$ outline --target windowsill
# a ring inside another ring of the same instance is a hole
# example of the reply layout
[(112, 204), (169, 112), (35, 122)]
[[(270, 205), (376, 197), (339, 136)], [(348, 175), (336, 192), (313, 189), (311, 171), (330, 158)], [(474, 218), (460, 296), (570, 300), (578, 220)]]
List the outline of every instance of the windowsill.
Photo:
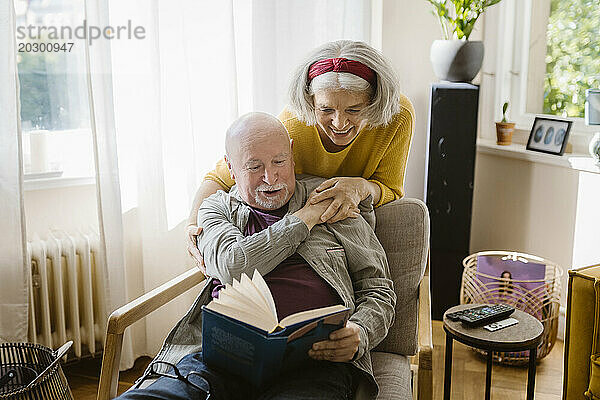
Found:
[(507, 146), (501, 145), (497, 145), (494, 140), (479, 138), (477, 141), (477, 151), (481, 153), (511, 158), (566, 168), (574, 170), (600, 174), (600, 166), (597, 165), (592, 157), (584, 153), (566, 153), (562, 156), (552, 155), (544, 153), (527, 150), (525, 145), (514, 143)]
[(62, 176), (60, 177), (34, 179), (30, 179), (24, 180), (24, 190), (27, 191), (42, 190), (89, 185), (94, 185), (96, 181), (95, 177), (91, 176), (91, 177), (86, 176), (82, 177), (66, 177)]

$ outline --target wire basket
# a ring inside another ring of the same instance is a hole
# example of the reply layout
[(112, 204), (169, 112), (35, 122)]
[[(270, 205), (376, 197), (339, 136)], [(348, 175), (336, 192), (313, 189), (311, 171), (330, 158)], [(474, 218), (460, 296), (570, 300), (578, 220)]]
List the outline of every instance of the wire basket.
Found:
[(0, 400), (28, 400), (32, 399), (72, 400), (73, 397), (66, 378), (59, 363), (53, 366), (44, 377), (30, 388), (25, 388), (55, 360), (55, 354), (50, 348), (40, 345), (28, 343), (0, 343), (0, 378), (12, 371), (14, 377), (0, 387)]
[[(504, 303), (512, 306), (537, 318), (543, 325), (542, 340), (537, 350), (537, 360), (542, 359), (551, 351), (556, 341), (557, 336), (561, 289), (561, 277), (564, 271), (556, 263), (539, 257), (523, 253), (504, 251), (485, 251), (470, 255), (463, 260), (463, 271), (460, 295), (461, 304), (479, 303), (494, 304)], [(538, 280), (526, 280), (508, 279), (479, 272), (477, 266), (478, 256), (494, 256), (506, 260), (522, 261), (525, 269), (528, 262), (536, 263), (545, 265), (545, 278)], [(512, 365), (522, 365), (528, 363), (529, 351), (519, 352), (498, 352), (493, 355), (494, 361)], [(483, 355), (487, 353), (482, 350), (472, 349)]]

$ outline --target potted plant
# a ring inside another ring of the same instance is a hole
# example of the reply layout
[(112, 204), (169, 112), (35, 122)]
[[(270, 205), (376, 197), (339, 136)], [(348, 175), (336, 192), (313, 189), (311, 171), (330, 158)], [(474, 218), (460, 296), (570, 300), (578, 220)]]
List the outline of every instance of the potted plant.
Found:
[(427, 0), (433, 7), (433, 13), (438, 19), (442, 32), (443, 40), (435, 40), (432, 45), (430, 55), (435, 75), (442, 80), (457, 82), (471, 82), (481, 68), (484, 52), (483, 41), (468, 41), (469, 37), (479, 16), (489, 7), (500, 2), (502, 0)]
[(497, 142), (498, 145), (510, 145), (512, 140), (512, 136), (514, 131), (515, 123), (513, 122), (507, 122), (506, 115), (509, 103), (505, 102), (502, 109), (503, 117), (501, 122), (496, 122)]

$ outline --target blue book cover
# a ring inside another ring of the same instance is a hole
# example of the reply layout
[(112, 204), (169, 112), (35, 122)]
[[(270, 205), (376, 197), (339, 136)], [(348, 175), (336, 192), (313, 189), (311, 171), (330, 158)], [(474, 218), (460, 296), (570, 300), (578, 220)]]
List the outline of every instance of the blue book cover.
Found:
[[(258, 387), (273, 379), (280, 373), (297, 368), (309, 360), (308, 352), (313, 343), (328, 339), (330, 333), (345, 326), (351, 309), (340, 305), (296, 314), (277, 323), (276, 318), (271, 325), (253, 324), (251, 316), (239, 314), (240, 310), (236, 309), (234, 313), (238, 318), (228, 315), (226, 311), (231, 310), (235, 302), (230, 299), (222, 299), (223, 293), (217, 299), (202, 308), (202, 350), (204, 362), (209, 366), (218, 368), (241, 377)], [(246, 304), (250, 303), (266, 305), (272, 302), (271, 294), (260, 292), (267, 297), (263, 303), (258, 296), (247, 300)], [(234, 282), (236, 296), (245, 291), (238, 282)], [(251, 307), (251, 312), (258, 313), (264, 311), (268, 313), (269, 305), (256, 312), (256, 307)], [(255, 274), (252, 281), (258, 280), (257, 286), (261, 287), (260, 274)], [(226, 307), (218, 306), (226, 303)], [(248, 284), (248, 278), (244, 284)]]

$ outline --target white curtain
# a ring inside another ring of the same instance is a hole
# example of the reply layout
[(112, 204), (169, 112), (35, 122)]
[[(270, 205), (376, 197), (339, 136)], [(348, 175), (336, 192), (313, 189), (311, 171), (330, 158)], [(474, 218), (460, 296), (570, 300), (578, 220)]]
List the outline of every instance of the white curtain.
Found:
[[(89, 47), (92, 76), (91, 93), (95, 110), (100, 204), (107, 250), (108, 263), (114, 274), (110, 279), (113, 304), (120, 303), (122, 291), (131, 299), (154, 288), (193, 266), (187, 256), (184, 228), (194, 194), (203, 177), (224, 154), (224, 134), (227, 127), (237, 116), (255, 109), (278, 114), (284, 106), (289, 74), (308, 51), (322, 43), (341, 38), (369, 41), (370, 23), (370, 1), (266, 1), (130, 0), (126, 1), (87, 0), (89, 4), (107, 4), (110, 26), (143, 26), (144, 38), (112, 40), (109, 49), (94, 45)], [(156, 354), (169, 330), (187, 309), (198, 292), (198, 288), (157, 311), (132, 328), (133, 356)], [(101, 15), (107, 8), (86, 6), (89, 21), (92, 15)], [(117, 283), (118, 271), (124, 265), (125, 278)], [(121, 252), (125, 253), (123, 264), (118, 263)], [(110, 253), (109, 240), (115, 242)]]
[[(104, 267), (108, 284), (106, 296), (109, 312), (125, 304), (128, 300), (125, 276), (124, 247), (120, 188), (114, 117), (114, 107), (110, 67), (111, 62), (110, 43), (99, 39), (92, 44), (88, 41), (78, 43), (85, 46), (88, 88), (95, 163), (100, 241), (100, 252), (99, 263)], [(85, 15), (88, 25), (100, 27), (109, 25), (108, 5), (105, 1), (85, 0)], [(124, 336), (120, 365), (122, 369), (132, 368), (134, 359), (130, 330)]]
[(318, 0), (314, 1), (296, 0), (259, 0), (252, 2), (252, 21), (251, 44), (252, 86), (253, 110), (260, 110), (278, 114), (286, 103), (286, 95), (289, 82), (289, 76), (296, 67), (312, 49), (326, 42), (342, 39), (358, 40), (370, 43), (371, 15), (371, 0)]
[(27, 341), (28, 331), (28, 278), (30, 270), (29, 265), (25, 262), (26, 252), (25, 227), (23, 209), (23, 191), (21, 137), (19, 117), (18, 86), (16, 67), (15, 14), (12, 1), (2, 1), (0, 5), (0, 202), (0, 228), (2, 232), (2, 240), (0, 240), (0, 342)]

